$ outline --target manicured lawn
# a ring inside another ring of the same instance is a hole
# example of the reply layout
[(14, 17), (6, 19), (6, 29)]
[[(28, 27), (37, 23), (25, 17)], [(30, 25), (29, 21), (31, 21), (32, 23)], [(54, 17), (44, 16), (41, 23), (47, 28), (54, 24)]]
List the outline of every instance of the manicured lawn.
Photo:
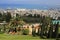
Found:
[[(4, 34), (0, 34), (0, 40), (49, 40), (47, 39), (41, 39), (41, 38), (37, 36), (38, 37), (34, 37), (29, 35), (14, 35)], [(55, 40), (53, 39), (48, 39), (51, 40)]]

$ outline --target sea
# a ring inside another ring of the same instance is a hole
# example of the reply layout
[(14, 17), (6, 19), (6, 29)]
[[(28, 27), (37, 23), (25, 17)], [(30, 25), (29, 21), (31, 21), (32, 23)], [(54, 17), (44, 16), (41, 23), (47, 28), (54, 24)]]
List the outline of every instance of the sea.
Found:
[(59, 8), (57, 6), (47, 5), (39, 5), (27, 4), (0, 4), (0, 8), (6, 9), (7, 8), (13, 8), (11, 9), (17, 8), (21, 8), (32, 9), (44, 9), (42, 10), (46, 9), (55, 8)]

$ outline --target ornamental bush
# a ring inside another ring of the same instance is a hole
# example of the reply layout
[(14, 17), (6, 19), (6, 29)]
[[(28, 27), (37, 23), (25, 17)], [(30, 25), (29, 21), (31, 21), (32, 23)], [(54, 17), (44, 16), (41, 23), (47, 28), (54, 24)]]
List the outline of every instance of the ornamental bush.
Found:
[(22, 32), (23, 35), (28, 35), (29, 33), (29, 29), (23, 29)]

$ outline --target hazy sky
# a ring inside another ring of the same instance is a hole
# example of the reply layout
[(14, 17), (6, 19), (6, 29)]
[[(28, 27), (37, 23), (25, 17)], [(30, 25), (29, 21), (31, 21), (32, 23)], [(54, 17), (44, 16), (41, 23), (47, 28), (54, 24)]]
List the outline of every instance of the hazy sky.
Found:
[(36, 4), (41, 5), (39, 4), (48, 5), (60, 5), (60, 0), (0, 0), (0, 4), (34, 4), (34, 5)]

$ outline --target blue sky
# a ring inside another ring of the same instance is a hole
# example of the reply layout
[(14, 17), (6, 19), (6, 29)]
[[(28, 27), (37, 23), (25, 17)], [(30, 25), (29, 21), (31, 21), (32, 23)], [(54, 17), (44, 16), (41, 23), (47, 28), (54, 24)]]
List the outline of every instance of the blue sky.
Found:
[(60, 5), (60, 0), (0, 0), (0, 4), (32, 4), (36, 5), (35, 4), (39, 5), (43, 4), (41, 5)]

